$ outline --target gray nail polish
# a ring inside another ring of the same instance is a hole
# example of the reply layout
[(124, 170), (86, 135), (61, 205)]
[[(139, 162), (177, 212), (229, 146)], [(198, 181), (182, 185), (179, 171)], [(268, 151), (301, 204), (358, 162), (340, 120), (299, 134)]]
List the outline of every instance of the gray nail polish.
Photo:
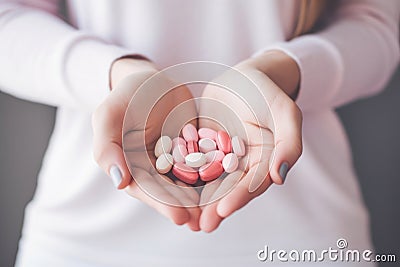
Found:
[(122, 176), (121, 172), (117, 166), (115, 165), (113, 165), (110, 169), (110, 176), (113, 183), (116, 188), (119, 186), (122, 180)]
[(287, 162), (283, 162), (280, 166), (279, 170), (279, 174), (281, 177), (284, 183), (284, 181), (285, 181), (289, 166)]

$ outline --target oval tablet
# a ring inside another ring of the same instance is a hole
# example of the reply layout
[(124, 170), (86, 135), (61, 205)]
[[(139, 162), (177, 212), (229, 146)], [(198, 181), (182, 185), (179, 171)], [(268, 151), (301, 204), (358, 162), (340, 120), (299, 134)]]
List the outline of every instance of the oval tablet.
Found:
[(190, 124), (187, 124), (183, 127), (182, 132), (183, 138), (187, 141), (193, 141), (197, 142), (199, 137), (198, 136), (197, 130), (194, 125)]
[(211, 151), (216, 150), (216, 142), (209, 138), (201, 138), (198, 143), (199, 151), (203, 153), (206, 153)]
[(213, 162), (207, 164), (200, 167), (199, 172), (199, 173), (201, 180), (206, 182), (214, 180), (218, 178), (223, 172), (224, 171), (221, 163), (217, 161), (213, 161)]
[(217, 132), (209, 128), (201, 128), (198, 130), (198, 134), (201, 139), (206, 138), (207, 138), (211, 139), (215, 141), (216, 139)]
[(222, 161), (225, 156), (225, 155), (222, 151), (218, 150), (213, 150), (215, 151), (211, 151), (207, 153), (206, 152), (206, 157), (207, 163), (209, 163), (213, 161), (217, 161), (222, 162)]
[(173, 139), (172, 140), (172, 150), (178, 145), (182, 145), (186, 147), (186, 145), (187, 145), (185, 140), (181, 137), (177, 137)]
[(225, 171), (225, 172), (230, 173), (234, 172), (238, 168), (239, 162), (237, 157), (236, 154), (232, 153), (228, 153), (224, 158), (222, 162), (222, 165)]
[(180, 145), (178, 145), (173, 149), (172, 154), (174, 161), (174, 162), (178, 162), (182, 163), (185, 162), (185, 158), (188, 154), (188, 150), (187, 152), (186, 146)]
[(193, 141), (188, 141), (187, 143), (187, 147), (188, 153), (194, 153), (199, 152), (198, 147), (198, 146), (197, 142)]
[(156, 167), (157, 171), (161, 174), (164, 174), (170, 171), (172, 167), (173, 163), (173, 158), (171, 154), (162, 154), (157, 158), (156, 163)]
[(226, 154), (231, 152), (231, 140), (227, 132), (223, 131), (218, 131), (217, 133), (216, 142), (219, 150), (223, 151)]
[(232, 145), (232, 149), (233, 153), (234, 153), (239, 157), (241, 157), (245, 155), (245, 146), (243, 141), (240, 137), (236, 136), (234, 136), (231, 141)]
[(183, 163), (175, 163), (172, 169), (172, 173), (180, 180), (188, 184), (194, 184), (197, 182), (198, 178), (198, 172), (196, 171), (192, 168), (188, 166)]
[(162, 154), (166, 153), (170, 153), (172, 148), (172, 141), (170, 137), (168, 136), (161, 136), (158, 140), (155, 146), (154, 151), (155, 156), (158, 157)]
[(186, 156), (185, 159), (185, 163), (190, 167), (197, 168), (202, 166), (206, 164), (206, 158), (205, 154), (198, 152), (194, 152), (196, 153), (191, 153)]

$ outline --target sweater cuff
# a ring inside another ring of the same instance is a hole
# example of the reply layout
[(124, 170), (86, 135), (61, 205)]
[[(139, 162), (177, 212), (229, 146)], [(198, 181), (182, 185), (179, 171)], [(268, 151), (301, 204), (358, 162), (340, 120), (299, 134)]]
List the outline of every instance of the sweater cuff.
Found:
[(133, 52), (118, 46), (108, 44), (103, 41), (92, 36), (78, 35), (70, 44), (63, 60), (64, 76), (65, 83), (79, 105), (84, 107), (91, 111), (95, 109), (110, 93), (109, 80), (109, 75), (112, 64), (115, 60)]
[(279, 50), (285, 53), (294, 59), (298, 65), (300, 70), (300, 86), (298, 96), (295, 103), (304, 111), (323, 108), (327, 106), (333, 101), (334, 97), (339, 90), (343, 76), (343, 63), (340, 55), (336, 48), (329, 42), (318, 36), (304, 35), (287, 42), (277, 43), (258, 52), (253, 56), (272, 50)]

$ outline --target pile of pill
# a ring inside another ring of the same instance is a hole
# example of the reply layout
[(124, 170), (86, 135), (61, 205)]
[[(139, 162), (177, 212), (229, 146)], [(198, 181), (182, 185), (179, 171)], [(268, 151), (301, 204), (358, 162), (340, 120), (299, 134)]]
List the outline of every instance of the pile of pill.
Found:
[(245, 155), (245, 146), (243, 140), (237, 136), (231, 138), (227, 132), (223, 131), (215, 131), (209, 128), (201, 128), (198, 130), (191, 124), (186, 124), (182, 130), (182, 137), (177, 137), (172, 139), (168, 136), (161, 136), (155, 146), (154, 153), (157, 158), (156, 163), (156, 169), (161, 174), (166, 174), (171, 171), (175, 177), (188, 184), (195, 184), (199, 178), (204, 182), (208, 182), (216, 179), (221, 176), (224, 172), (231, 173), (238, 169), (239, 162), (239, 158)]

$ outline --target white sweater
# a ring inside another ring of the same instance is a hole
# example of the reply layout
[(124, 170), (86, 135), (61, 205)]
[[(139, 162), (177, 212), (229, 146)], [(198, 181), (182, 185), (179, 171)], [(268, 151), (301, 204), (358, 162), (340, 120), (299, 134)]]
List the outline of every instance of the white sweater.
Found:
[[(57, 106), (57, 120), (38, 180), (35, 196), (26, 209), (24, 226), (16, 266), (175, 266), (258, 266), (257, 252), (266, 245), (271, 249), (314, 249), (318, 251), (336, 246), (337, 238), (346, 238), (351, 249), (372, 249), (368, 217), (353, 170), (351, 154), (344, 130), (332, 108), (349, 101), (378, 92), (388, 80), (399, 59), (398, 35), (399, 1), (348, 0), (342, 3), (332, 24), (322, 32), (286, 41), (293, 30), (298, 0), (185, 0), (67, 0), (68, 24), (58, 17), (58, 0), (32, 0), (10, 1), (0, 0), (0, 89), (21, 98)], [(265, 193), (228, 219), (212, 234), (190, 232), (186, 227), (177, 227), (144, 204), (113, 187), (111, 182), (92, 159), (91, 111), (108, 95), (108, 74), (111, 62), (122, 55), (140, 53), (150, 58), (160, 67), (193, 60), (209, 60), (233, 65), (261, 50), (275, 48), (284, 50), (298, 62), (301, 70), (301, 87), (297, 102), (304, 114), (304, 153), (290, 173), (284, 186), (273, 186)]]

